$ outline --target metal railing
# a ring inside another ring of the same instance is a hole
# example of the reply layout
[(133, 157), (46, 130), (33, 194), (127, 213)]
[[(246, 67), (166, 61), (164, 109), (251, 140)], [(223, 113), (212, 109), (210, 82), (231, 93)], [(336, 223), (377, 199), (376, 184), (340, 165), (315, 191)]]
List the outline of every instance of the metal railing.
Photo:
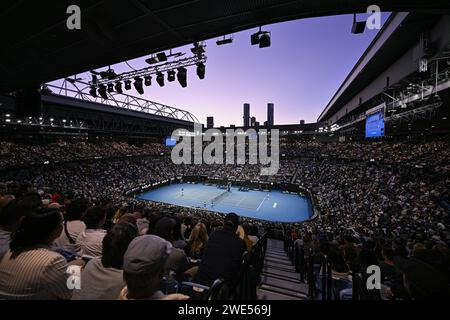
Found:
[(78, 80), (77, 81), (71, 80), (73, 81), (64, 80), (60, 87), (52, 84), (45, 84), (43, 87), (43, 93), (50, 95), (56, 95), (74, 98), (89, 102), (98, 103), (115, 107), (147, 113), (170, 118), (192, 122), (199, 123), (197, 117), (188, 111), (169, 106), (156, 102), (138, 97), (132, 96), (124, 93), (120, 94), (115, 92), (107, 92), (108, 99), (104, 99), (98, 96), (96, 97), (91, 96), (89, 92), (90, 87), (89, 84)]

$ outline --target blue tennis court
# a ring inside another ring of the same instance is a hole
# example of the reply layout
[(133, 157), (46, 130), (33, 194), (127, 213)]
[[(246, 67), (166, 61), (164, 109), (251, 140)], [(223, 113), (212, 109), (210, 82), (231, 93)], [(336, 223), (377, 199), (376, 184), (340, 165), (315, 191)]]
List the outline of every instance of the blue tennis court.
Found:
[(287, 222), (298, 222), (307, 220), (311, 217), (313, 212), (310, 200), (306, 197), (294, 194), (284, 193), (278, 190), (268, 192), (251, 190), (247, 191), (239, 191), (238, 188), (232, 187), (230, 192), (212, 185), (193, 184), (184, 183), (180, 184), (172, 184), (138, 195), (137, 198), (141, 200), (147, 200), (164, 203), (182, 206), (206, 209), (224, 213), (234, 212), (242, 216), (272, 221)]

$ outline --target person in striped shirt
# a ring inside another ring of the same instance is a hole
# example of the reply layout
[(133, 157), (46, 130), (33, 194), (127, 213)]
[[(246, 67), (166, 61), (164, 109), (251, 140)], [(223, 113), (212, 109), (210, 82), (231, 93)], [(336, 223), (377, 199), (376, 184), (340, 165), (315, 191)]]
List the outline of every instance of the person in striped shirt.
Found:
[(63, 256), (56, 252), (50, 250), (51, 244), (60, 236), (63, 229), (63, 219), (62, 215), (58, 209), (41, 208), (37, 208), (25, 217), (20, 226), (11, 236), (10, 248), (0, 262), (0, 299), (37, 299), (41, 300), (52, 299), (70, 299), (73, 291), (69, 289), (67, 282), (69, 275), (66, 273), (68, 266), (67, 262)]

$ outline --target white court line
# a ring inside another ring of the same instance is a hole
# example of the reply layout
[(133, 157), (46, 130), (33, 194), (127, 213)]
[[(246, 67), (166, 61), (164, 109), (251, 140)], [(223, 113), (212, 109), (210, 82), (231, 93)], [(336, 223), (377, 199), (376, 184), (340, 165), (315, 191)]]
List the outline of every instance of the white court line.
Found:
[(256, 211), (260, 211), (259, 210), (265, 199), (265, 196), (257, 208)]

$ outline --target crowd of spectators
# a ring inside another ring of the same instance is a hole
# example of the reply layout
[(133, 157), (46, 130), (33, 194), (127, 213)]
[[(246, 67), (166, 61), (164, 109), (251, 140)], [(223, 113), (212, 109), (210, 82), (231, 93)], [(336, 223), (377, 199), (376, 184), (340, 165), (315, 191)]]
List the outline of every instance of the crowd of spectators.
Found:
[[(20, 144), (6, 143), (0, 147), (1, 168), (18, 167), (11, 180), (11, 171), (0, 182), (0, 298), (69, 298), (73, 295), (61, 284), (67, 277), (62, 270), (67, 267), (67, 260), (76, 266), (90, 260), (80, 274), (87, 287), (74, 295), (72, 299), (187, 299), (185, 295), (168, 295), (167, 284), (182, 276), (208, 286), (218, 277), (235, 279), (239, 257), (245, 249), (249, 251), (265, 230), (282, 227), (297, 245), (313, 248), (316, 258), (327, 257), (333, 268), (333, 275), (342, 282), (341, 292), (345, 295), (350, 271), (361, 270), (368, 265), (377, 264), (381, 266), (387, 288), (385, 298), (402, 299), (434, 297), (450, 279), (449, 245), (450, 241), (449, 186), (450, 150), (448, 141), (415, 143), (339, 143), (295, 142), (283, 151), (287, 159), (281, 160), (278, 175), (260, 176), (261, 165), (174, 165), (168, 156), (160, 156), (168, 150), (158, 144), (148, 144), (138, 147), (131, 144), (110, 142), (104, 144), (86, 143), (78, 144), (61, 142), (31, 147)], [(212, 211), (139, 201), (125, 192), (143, 185), (182, 176), (203, 176), (211, 178), (284, 184), (295, 183), (310, 191), (319, 216), (310, 221), (292, 224), (284, 224), (227, 215)], [(17, 267), (27, 261), (40, 261), (37, 266)], [(50, 271), (40, 278), (32, 277), (43, 268)], [(22, 282), (17, 281), (18, 271), (26, 275)], [(44, 159), (51, 159), (52, 165), (42, 165)], [(109, 286), (99, 289), (97, 284), (108, 282)], [(45, 225), (39, 231), (32, 226)]]

